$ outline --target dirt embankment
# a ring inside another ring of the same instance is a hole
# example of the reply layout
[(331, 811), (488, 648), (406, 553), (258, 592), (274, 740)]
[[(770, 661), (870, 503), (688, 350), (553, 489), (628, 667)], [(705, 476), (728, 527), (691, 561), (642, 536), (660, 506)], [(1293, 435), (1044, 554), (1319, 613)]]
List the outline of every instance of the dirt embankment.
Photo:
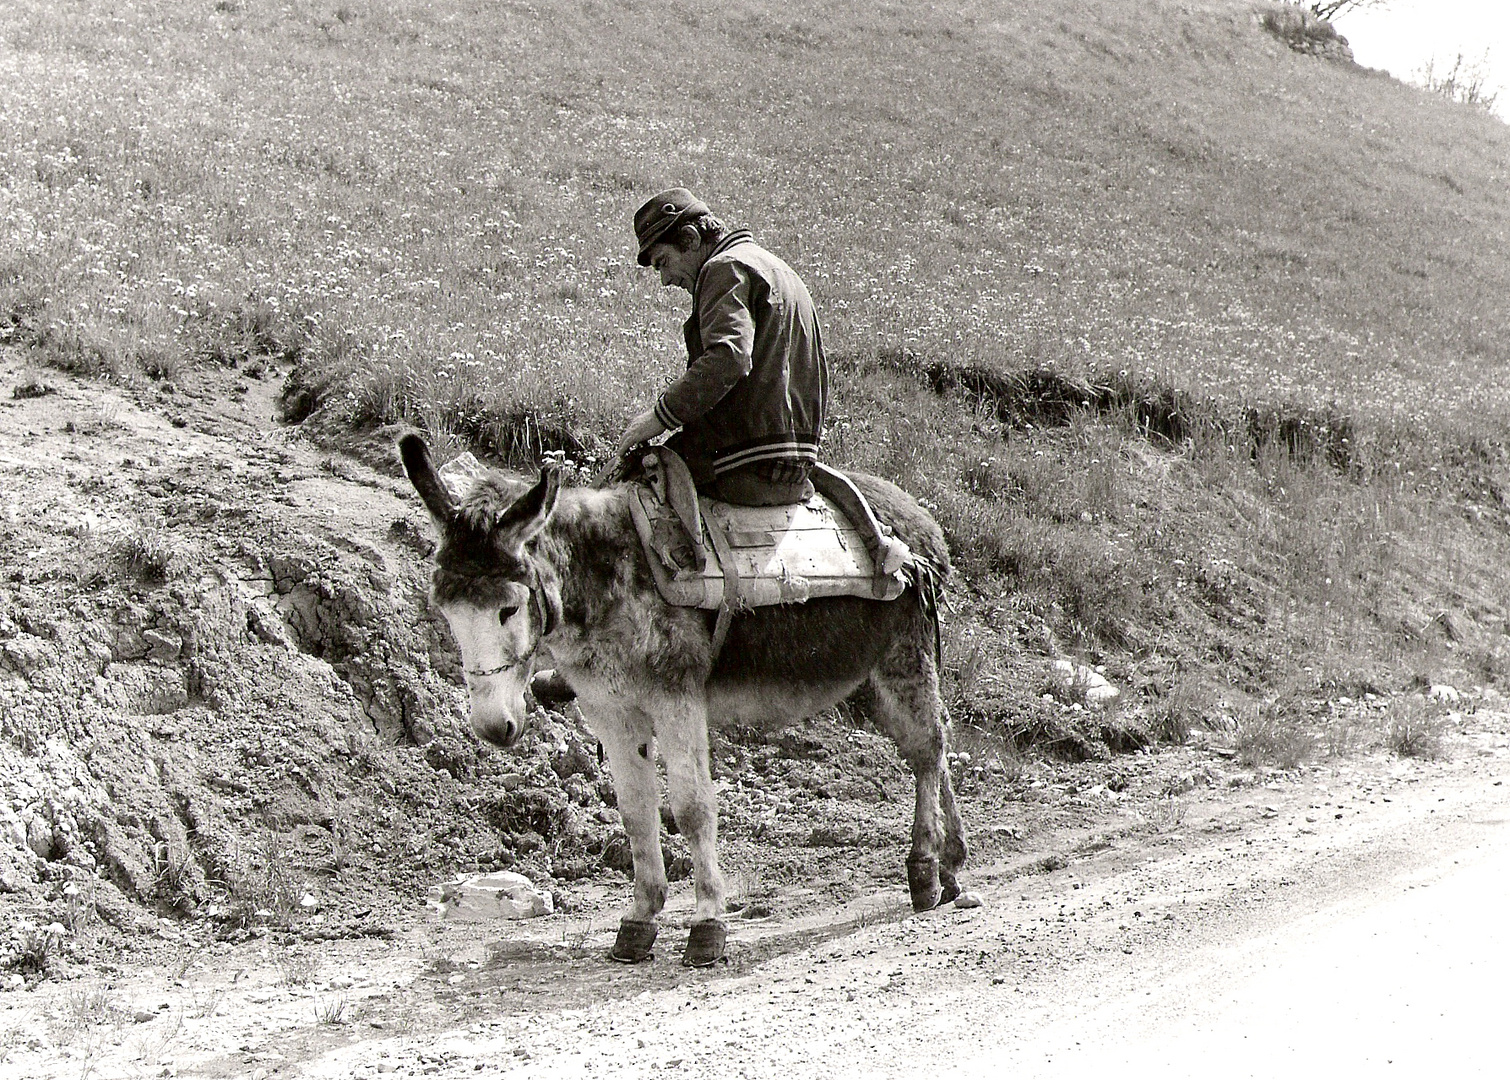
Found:
[[(366, 462), (321, 450), (275, 418), (281, 379), (261, 363), (189, 371), (183, 384), (123, 388), (30, 367), (12, 351), (0, 359), (0, 650), (0, 977), (18, 985), (101, 970), (141, 947), (142, 936), (189, 944), (266, 935), (284, 942), (349, 936), (387, 938), (413, 923), (432, 884), (462, 872), (508, 868), (527, 874), (567, 911), (624, 885), (629, 864), (608, 777), (576, 713), (542, 713), (520, 748), (502, 754), (470, 735), (450, 635), (425, 602), (432, 529), (381, 438), (365, 448)], [(869, 894), (878, 884), (900, 891), (912, 802), (911, 779), (885, 738), (823, 717), (770, 737), (737, 732), (714, 739), (725, 863), (745, 898), (786, 890), (788, 909)], [(954, 759), (961, 792), (1012, 800), (1030, 783), (1012, 759), (967, 753)], [(671, 820), (664, 839), (674, 880), (691, 869)], [(1013, 839), (1006, 831), (976, 842), (988, 852)]]
[[(507, 865), (566, 881), (588, 872), (587, 855), (610, 839), (614, 820), (594, 754), (572, 724), (547, 723), (522, 756), (491, 755), (465, 732), (451, 642), (424, 602), (429, 526), (400, 479), (318, 452), (272, 420), (277, 378), (211, 371), (187, 386), (128, 391), (25, 368), (12, 354), (0, 361), (0, 566), (0, 908), (5, 914), (0, 964), (29, 978), (112, 957), (120, 931), (179, 932), (202, 920), (220, 934), (267, 925), (316, 934), (379, 933), (437, 877), (461, 869)], [(23, 927), (59, 923), (69, 932), (49, 946)]]

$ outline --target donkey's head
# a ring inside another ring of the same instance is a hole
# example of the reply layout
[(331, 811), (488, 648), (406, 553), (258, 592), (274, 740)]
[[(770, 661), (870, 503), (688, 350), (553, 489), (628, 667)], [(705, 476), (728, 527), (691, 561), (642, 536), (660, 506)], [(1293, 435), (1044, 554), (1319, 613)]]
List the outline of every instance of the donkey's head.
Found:
[(523, 733), (526, 717), (523, 693), (530, 679), (538, 643), (553, 630), (560, 618), (560, 600), (553, 573), (543, 576), (528, 545), (546, 526), (555, 508), (559, 490), (559, 475), (547, 465), (535, 485), (485, 478), (459, 506), (432, 465), (426, 444), (417, 434), (407, 434), (399, 442), (400, 453), (406, 472), (442, 534), (432, 579), (432, 599), (444, 615), (460, 649), (470, 700), (470, 723), (478, 736), (498, 746), (510, 746)]

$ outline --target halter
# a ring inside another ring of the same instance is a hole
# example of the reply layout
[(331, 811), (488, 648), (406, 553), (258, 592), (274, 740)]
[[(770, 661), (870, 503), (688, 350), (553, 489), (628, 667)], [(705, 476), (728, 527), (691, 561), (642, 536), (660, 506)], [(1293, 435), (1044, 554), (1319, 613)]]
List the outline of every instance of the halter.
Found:
[(519, 666), (532, 659), (539, 648), (541, 642), (554, 628), (555, 621), (551, 608), (544, 600), (538, 568), (530, 561), (531, 579), (529, 585), (529, 603), (532, 615), (538, 618), (539, 630), (528, 652), (518, 655), (493, 667), (479, 670), (463, 669), (465, 675), (475, 678), (487, 678)]
[[(517, 666), (524, 661), (517, 658), (513, 661), (500, 664), (491, 668), (482, 670), (464, 669), (464, 674), (470, 677), (477, 678), (489, 677)], [(522, 659), (528, 659), (534, 654), (534, 649)]]

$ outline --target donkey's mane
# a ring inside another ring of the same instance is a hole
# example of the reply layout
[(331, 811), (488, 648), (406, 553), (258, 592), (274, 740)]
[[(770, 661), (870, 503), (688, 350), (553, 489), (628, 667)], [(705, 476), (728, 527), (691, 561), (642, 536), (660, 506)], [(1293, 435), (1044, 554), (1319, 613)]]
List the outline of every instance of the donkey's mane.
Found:
[(508, 583), (529, 581), (529, 569), (525, 562), (496, 543), (493, 538), (493, 525), (529, 486), (526, 481), (490, 472), (479, 479), (455, 511), (442, 533), (441, 545), (436, 554), (431, 590), (437, 603), (467, 602), (484, 607), (498, 601)]

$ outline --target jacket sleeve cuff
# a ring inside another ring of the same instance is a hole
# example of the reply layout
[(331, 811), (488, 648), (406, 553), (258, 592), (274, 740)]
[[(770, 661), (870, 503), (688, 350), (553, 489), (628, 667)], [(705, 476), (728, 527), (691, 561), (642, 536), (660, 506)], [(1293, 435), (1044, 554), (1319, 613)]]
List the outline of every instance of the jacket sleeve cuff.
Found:
[(667, 430), (673, 430), (683, 426), (683, 422), (675, 416), (667, 405), (664, 394), (655, 402), (653, 413)]

